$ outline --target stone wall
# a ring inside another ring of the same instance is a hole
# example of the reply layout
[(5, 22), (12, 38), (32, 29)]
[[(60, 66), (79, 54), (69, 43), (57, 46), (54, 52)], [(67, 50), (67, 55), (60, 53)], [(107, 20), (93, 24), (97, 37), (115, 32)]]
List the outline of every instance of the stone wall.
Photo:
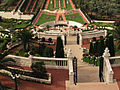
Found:
[(34, 15), (19, 15), (19, 13), (12, 14), (14, 13), (10, 12), (7, 12), (1, 11), (0, 14), (1, 17), (9, 19), (14, 18), (14, 19), (18, 19), (31, 20)]
[(17, 62), (15, 64), (20, 66), (24, 66), (29, 67), (31, 66), (32, 62), (29, 58), (19, 56), (11, 55), (6, 56), (13, 59)]

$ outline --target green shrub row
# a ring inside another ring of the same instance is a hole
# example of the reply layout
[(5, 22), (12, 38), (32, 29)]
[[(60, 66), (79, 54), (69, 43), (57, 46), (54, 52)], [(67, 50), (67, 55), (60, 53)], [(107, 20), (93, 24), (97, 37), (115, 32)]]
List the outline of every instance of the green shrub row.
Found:
[(99, 57), (91, 56), (84, 56), (83, 58), (83, 62), (84, 62), (95, 65), (95, 66), (99, 66), (100, 62), (99, 60), (101, 59)]

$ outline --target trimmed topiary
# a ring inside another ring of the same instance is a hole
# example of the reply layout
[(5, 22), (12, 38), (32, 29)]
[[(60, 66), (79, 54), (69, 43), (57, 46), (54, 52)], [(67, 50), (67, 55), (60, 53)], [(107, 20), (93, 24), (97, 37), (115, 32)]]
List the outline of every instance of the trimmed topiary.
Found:
[(64, 53), (63, 46), (63, 42), (61, 38), (62, 37), (57, 37), (57, 39), (56, 52), (55, 57), (58, 58), (64, 58)]
[(48, 38), (48, 41), (51, 42), (52, 42), (52, 38)]
[(45, 42), (45, 37), (42, 37), (41, 40), (43, 42)]
[(91, 42), (90, 41), (90, 45), (89, 54), (91, 55), (95, 54), (94, 53), (93, 43)]

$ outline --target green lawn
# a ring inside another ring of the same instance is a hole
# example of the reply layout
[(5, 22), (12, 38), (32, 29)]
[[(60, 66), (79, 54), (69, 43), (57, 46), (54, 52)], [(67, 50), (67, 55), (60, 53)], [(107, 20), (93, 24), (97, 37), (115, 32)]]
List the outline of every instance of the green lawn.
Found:
[(53, 15), (42, 14), (39, 19), (37, 23), (35, 24), (38, 25), (48, 22), (53, 21), (55, 21), (56, 17), (57, 16)]
[(83, 24), (87, 23), (85, 21), (79, 13), (73, 13), (75, 14), (65, 15), (66, 19), (67, 20), (79, 22), (79, 23)]

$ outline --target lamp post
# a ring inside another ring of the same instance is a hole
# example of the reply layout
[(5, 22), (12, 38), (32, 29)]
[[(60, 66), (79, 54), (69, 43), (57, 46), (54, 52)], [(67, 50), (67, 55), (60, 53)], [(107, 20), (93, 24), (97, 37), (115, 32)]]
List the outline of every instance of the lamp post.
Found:
[(16, 71), (12, 71), (12, 75), (11, 76), (13, 80), (14, 78), (15, 86), (15, 90), (18, 90), (17, 82), (17, 78), (21, 77), (19, 76), (21, 75), (16, 72)]

